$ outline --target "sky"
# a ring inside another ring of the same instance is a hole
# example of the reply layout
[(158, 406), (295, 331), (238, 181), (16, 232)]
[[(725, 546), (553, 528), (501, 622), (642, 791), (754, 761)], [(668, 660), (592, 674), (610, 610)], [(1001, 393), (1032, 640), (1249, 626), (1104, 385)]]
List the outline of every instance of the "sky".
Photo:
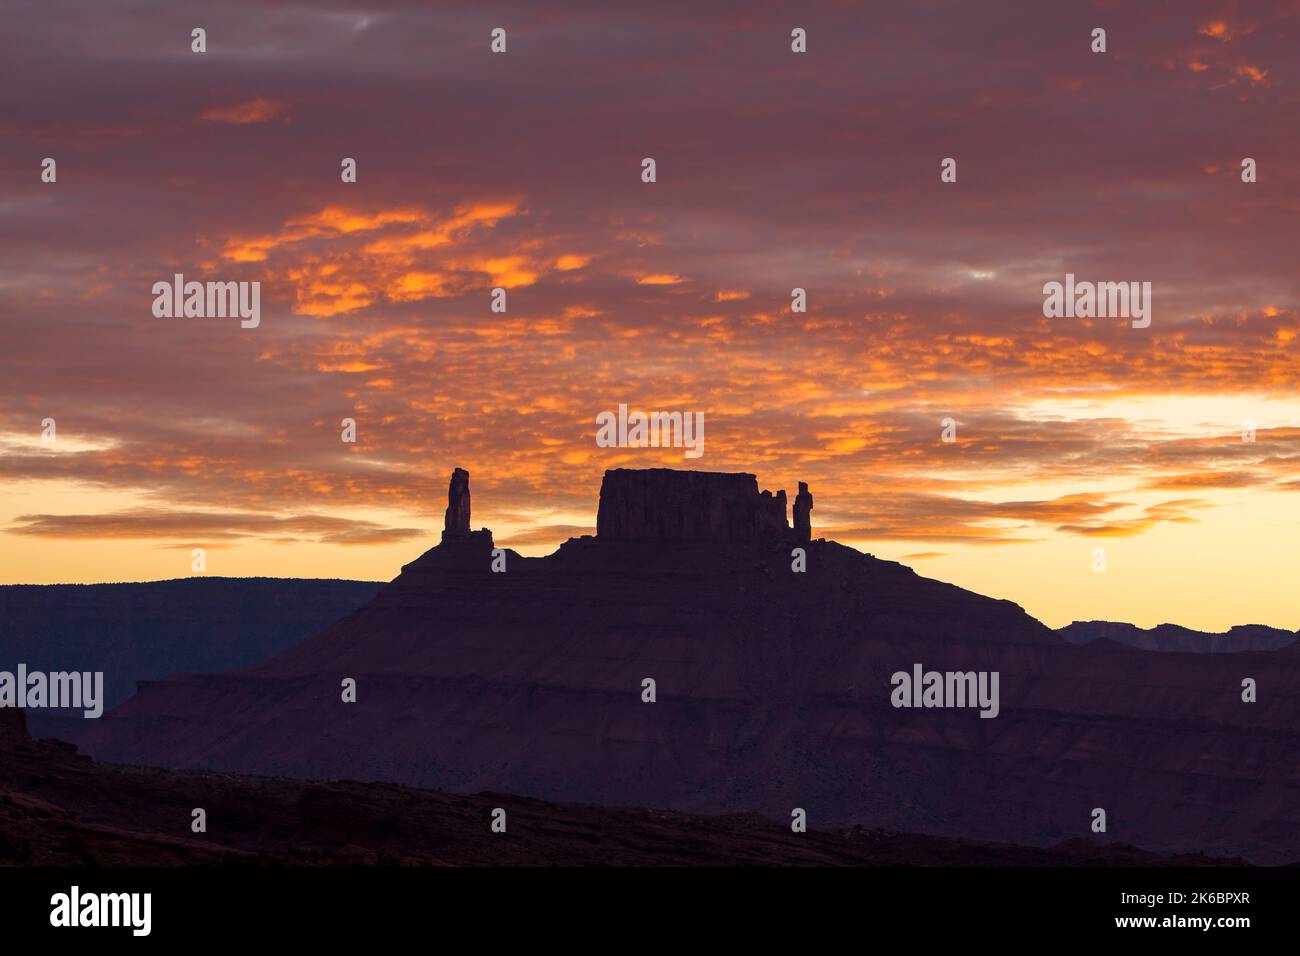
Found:
[[(754, 472), (761, 488), (812, 487), (814, 532), (1021, 607), (1051, 626), (1095, 618), (1220, 630), (1245, 622), (1300, 629), (1300, 316), (1300, 3), (770, 3), (32, 2), (0, 1), (0, 584), (184, 578), (203, 547), (207, 574), (389, 579), (438, 539), (451, 469), (471, 472), (473, 524), (527, 555), (593, 530), (601, 474), (614, 466)], [(705, 449), (598, 447), (596, 416), (619, 407), (704, 413)], [(1044, 317), (1044, 285), (1068, 274), (1093, 282), (1151, 282), (1153, 319)], [(153, 284), (185, 280), (260, 282), (260, 325), (223, 317), (156, 318)], [(506, 312), (491, 311), (492, 289), (506, 289)], [(193, 28), (206, 30), (206, 53), (191, 51)], [(791, 51), (794, 28), (806, 30), (807, 53)], [(356, 183), (342, 182), (342, 160), (356, 159)], [(792, 289), (806, 290), (807, 312), (792, 311)], [(506, 53), (490, 50), (495, 27), (506, 30)], [(356, 442), (341, 441), (343, 418), (356, 420)], [(1257, 181), (1242, 182), (1242, 159), (1255, 159)], [(1106, 53), (1092, 52), (1094, 28), (1106, 29)], [(956, 160), (956, 182), (941, 181), (943, 159)], [(42, 182), (43, 159), (56, 160), (56, 182)]]

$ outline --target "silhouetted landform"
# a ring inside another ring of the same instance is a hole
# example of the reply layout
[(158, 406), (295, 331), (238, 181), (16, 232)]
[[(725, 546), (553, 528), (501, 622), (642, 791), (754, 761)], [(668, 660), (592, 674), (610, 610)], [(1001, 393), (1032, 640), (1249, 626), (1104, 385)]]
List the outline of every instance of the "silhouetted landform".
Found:
[(756, 475), (739, 473), (682, 472), (669, 469), (611, 469), (604, 474), (597, 517), (597, 536), (603, 540), (656, 541), (756, 541), (781, 539), (792, 534), (786, 516), (787, 501), (784, 489), (775, 494), (758, 490)]
[(471, 498), (469, 488), (469, 473), (463, 469), (457, 467), (451, 476), (448, 495), (449, 503), (445, 515), (443, 538), (470, 533)]
[[(0, 710), (0, 866), (323, 865), (487, 866), (742, 865), (1151, 866), (1234, 866), (1244, 861), (1152, 855), (1133, 848), (1077, 840), (1044, 849), (862, 829), (792, 832), (787, 825), (750, 814), (711, 818), (668, 811), (557, 804), (502, 794), (459, 795), (379, 784), (311, 782), (94, 764), (63, 741), (31, 741), (21, 730), (22, 711)], [(208, 833), (191, 832), (191, 812), (196, 805), (207, 811)], [(495, 808), (506, 810), (506, 833), (489, 832)]]
[(801, 542), (808, 542), (811, 538), (811, 511), (813, 507), (813, 500), (806, 483), (801, 481), (798, 484), (798, 493), (795, 500), (793, 512), (794, 516), (794, 528), (797, 540)]
[[(258, 663), (310, 637), (365, 604), (384, 586), (380, 583), (333, 580), (199, 577), (158, 582), (86, 585), (0, 585), (0, 668), (12, 671), (19, 662), (39, 671), (104, 671), (105, 706), (115, 706), (135, 692), (137, 681), (182, 672), (222, 671)], [(38, 711), (29, 715), (34, 735), (58, 735), (80, 723), (80, 712)]]
[[(1104, 640), (1073, 646), (1009, 601), (987, 598), (823, 539), (800, 544), (784, 519), (764, 538), (753, 525), (770, 517), (751, 477), (656, 471), (607, 474), (600, 530), (539, 559), (507, 553), (507, 571), (495, 574), (491, 531), (456, 534), (414, 561), (363, 610), (271, 660), (245, 671), (144, 681), (136, 697), (86, 728), (79, 740), (97, 759), (303, 778), (379, 780), (469, 793), (491, 790), (562, 802), (659, 807), (690, 813), (756, 812), (779, 821), (801, 806), (817, 826), (853, 825), (1044, 846), (1088, 835), (1096, 808), (1106, 811), (1106, 839), (1167, 853), (1202, 852), (1277, 864), (1300, 858), (1300, 656), (1295, 648), (1229, 655), (1150, 654)], [(975, 708), (895, 708), (891, 675), (917, 665), (944, 671), (988, 671), (1000, 674), (1000, 714), (985, 720)], [(1258, 703), (1242, 702), (1244, 678), (1258, 681)], [(807, 572), (791, 571), (794, 546), (806, 549)], [(356, 703), (343, 702), (340, 686), (355, 679)], [(642, 702), (646, 678), (655, 681), (657, 702)]]
[(1070, 642), (1076, 644), (1085, 644), (1103, 638), (1144, 650), (1165, 652), (1230, 653), (1246, 651), (1269, 651), (1291, 646), (1297, 642), (1297, 633), (1262, 625), (1237, 625), (1222, 633), (1202, 632), (1167, 623), (1146, 630), (1129, 623), (1101, 621), (1077, 621), (1055, 631)]

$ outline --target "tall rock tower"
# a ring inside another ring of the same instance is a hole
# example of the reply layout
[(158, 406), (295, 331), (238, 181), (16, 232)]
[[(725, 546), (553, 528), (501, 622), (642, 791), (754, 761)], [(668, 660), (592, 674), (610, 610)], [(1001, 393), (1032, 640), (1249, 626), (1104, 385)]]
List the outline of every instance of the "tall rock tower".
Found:
[(445, 513), (445, 523), (442, 538), (465, 536), (470, 533), (471, 500), (469, 486), (469, 472), (457, 466), (451, 475), (448, 494), (448, 506)]
[(809, 542), (811, 538), (811, 529), (810, 514), (813, 507), (813, 498), (809, 491), (807, 483), (800, 481), (798, 485), (798, 493), (793, 504), (793, 517), (794, 529), (797, 539), (801, 542)]

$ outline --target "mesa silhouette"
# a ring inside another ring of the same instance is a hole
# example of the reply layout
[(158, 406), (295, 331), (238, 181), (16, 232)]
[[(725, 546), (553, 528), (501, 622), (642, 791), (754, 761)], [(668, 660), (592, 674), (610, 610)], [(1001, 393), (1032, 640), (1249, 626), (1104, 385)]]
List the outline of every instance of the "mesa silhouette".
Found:
[[(790, 527), (783, 494), (760, 493), (754, 475), (619, 469), (605, 473), (595, 535), (572, 539), (544, 558), (496, 550), (490, 530), (470, 531), (468, 473), (453, 475), (442, 542), (411, 563), (364, 608), (301, 644), (249, 670), (142, 682), (136, 697), (84, 729), (78, 741), (97, 759), (306, 778), (384, 781), (463, 792), (502, 791), (555, 801), (658, 807), (703, 815), (754, 811), (778, 821), (804, 807), (811, 827), (865, 826), (1045, 846), (1088, 835), (1094, 808), (1107, 812), (1106, 839), (1163, 852), (1212, 854), (1275, 864), (1300, 858), (1300, 656), (1295, 649), (1222, 655), (1142, 652), (1105, 639), (1074, 646), (1009, 602), (987, 598), (810, 534), (811, 493), (802, 487)], [(945, 671), (997, 671), (1001, 677), (1000, 716), (986, 720), (970, 709), (897, 709), (891, 706), (891, 675), (917, 665)], [(1242, 702), (1242, 678), (1257, 679), (1260, 700)], [(357, 681), (356, 703), (343, 702), (340, 687), (347, 678)], [(806, 572), (792, 571), (793, 549), (806, 550)], [(656, 681), (657, 701), (641, 699), (646, 677)]]

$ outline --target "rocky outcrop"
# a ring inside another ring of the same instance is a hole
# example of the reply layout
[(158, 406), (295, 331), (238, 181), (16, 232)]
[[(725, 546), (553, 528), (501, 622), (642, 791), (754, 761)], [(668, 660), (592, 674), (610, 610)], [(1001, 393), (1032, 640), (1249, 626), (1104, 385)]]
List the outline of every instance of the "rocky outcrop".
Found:
[(811, 525), (810, 514), (813, 507), (813, 499), (805, 482), (799, 481), (798, 486), (798, 492), (794, 504), (793, 512), (795, 536), (799, 542), (809, 542), (811, 538)]
[(430, 549), (414, 561), (403, 567), (403, 575), (410, 580), (422, 580), (422, 576), (429, 573), (461, 573), (467, 568), (481, 564), (485, 567), (494, 548), (492, 533), (487, 527), (476, 531), (470, 530), (471, 512), (470, 501), (469, 472), (459, 467), (453, 470), (449, 483), (448, 500), (440, 546)]
[(28, 739), (28, 735), (24, 713), (19, 707), (0, 707), (0, 742), (8, 742)]
[(782, 489), (774, 495), (768, 490), (762, 491), (760, 495), (760, 511), (768, 517), (761, 523), (764, 529), (770, 528), (774, 532), (779, 533), (785, 531), (788, 527), (786, 519), (787, 509), (787, 501), (786, 492)]
[(755, 474), (721, 473), (659, 469), (608, 469), (602, 483), (597, 520), (597, 538), (609, 540), (711, 541), (720, 542), (780, 539), (791, 534), (786, 516), (787, 498), (783, 490), (774, 495), (769, 491), (759, 492)]
[(471, 502), (469, 484), (469, 472), (457, 466), (451, 475), (448, 494), (448, 506), (446, 510), (443, 538), (470, 534)]

